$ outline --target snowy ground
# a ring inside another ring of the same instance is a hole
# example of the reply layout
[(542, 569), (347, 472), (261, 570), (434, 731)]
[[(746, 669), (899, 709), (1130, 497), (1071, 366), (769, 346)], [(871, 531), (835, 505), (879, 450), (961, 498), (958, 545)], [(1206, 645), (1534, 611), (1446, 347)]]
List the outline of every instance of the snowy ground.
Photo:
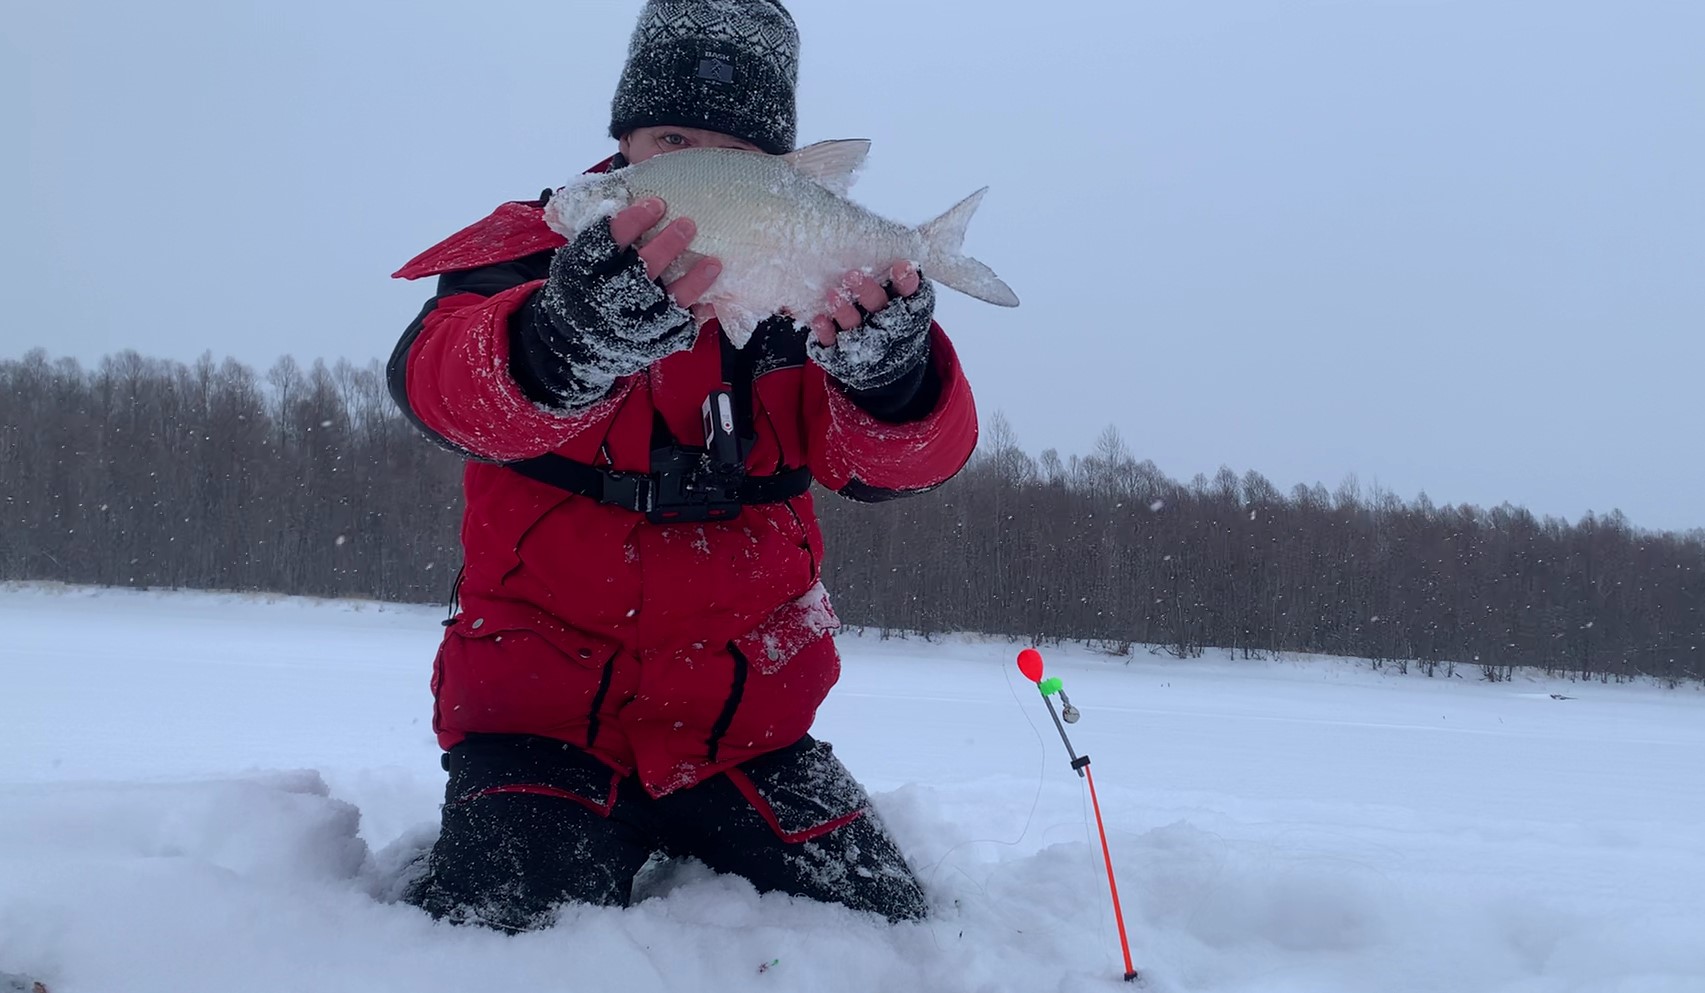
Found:
[[(1013, 668), (1014, 644), (843, 641), (847, 669), (817, 728), (873, 790), (942, 909), (930, 924), (887, 928), (835, 908), (767, 896), (689, 867), (634, 909), (571, 911), (555, 929), (516, 938), (435, 925), (410, 908), (378, 901), (387, 861), (434, 823), (443, 779), (428, 725), (427, 675), (440, 615), (429, 609), (208, 595), (0, 587), (0, 972), (32, 972), (59, 993), (429, 991), (1064, 991), (1125, 989), (1098, 846), (1092, 847), (1087, 798), (1032, 687)], [(1705, 992), (1705, 700), (1699, 690), (1394, 676), (1331, 661), (1111, 660), (1083, 650), (1052, 649), (1048, 663), (1084, 714), (1073, 741), (1092, 756), (1137, 964), (1154, 991), (1444, 991)]]

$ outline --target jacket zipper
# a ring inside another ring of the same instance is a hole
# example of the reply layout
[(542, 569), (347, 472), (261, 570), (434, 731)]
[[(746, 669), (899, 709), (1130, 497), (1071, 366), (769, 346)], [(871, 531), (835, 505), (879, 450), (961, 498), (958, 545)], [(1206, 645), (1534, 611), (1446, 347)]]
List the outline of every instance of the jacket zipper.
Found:
[(707, 761), (714, 763), (717, 759), (721, 741), (727, 732), (742, 701), (750, 663), (744, 655), (733, 643), (729, 643), (728, 650), (734, 662), (732, 681), (730, 692), (723, 709), (712, 729), (707, 742)]
[(590, 749), (593, 745), (600, 729), (600, 712), (611, 685), (613, 674), (614, 655), (605, 663), (598, 688), (591, 703), (586, 735), (586, 748)]

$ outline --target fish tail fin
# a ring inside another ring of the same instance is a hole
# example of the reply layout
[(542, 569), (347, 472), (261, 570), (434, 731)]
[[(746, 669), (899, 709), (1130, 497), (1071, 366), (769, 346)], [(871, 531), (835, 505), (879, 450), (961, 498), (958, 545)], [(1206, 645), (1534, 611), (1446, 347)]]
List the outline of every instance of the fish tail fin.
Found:
[(926, 275), (947, 286), (980, 300), (1001, 306), (1018, 306), (1018, 295), (987, 266), (976, 259), (963, 254), (963, 243), (969, 223), (987, 190), (986, 186), (970, 195), (938, 217), (925, 223), (918, 229), (922, 241), (924, 258), (918, 260)]

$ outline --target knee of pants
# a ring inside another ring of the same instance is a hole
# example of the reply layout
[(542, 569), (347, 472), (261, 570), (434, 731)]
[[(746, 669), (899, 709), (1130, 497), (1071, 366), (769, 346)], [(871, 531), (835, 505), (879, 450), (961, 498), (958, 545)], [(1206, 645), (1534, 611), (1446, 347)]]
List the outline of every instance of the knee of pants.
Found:
[(413, 901), (434, 916), (462, 923), (478, 923), (510, 931), (531, 930), (551, 924), (556, 906), (566, 902), (623, 907), (630, 901), (633, 879), (652, 851), (624, 826), (567, 799), (523, 793), (499, 793), (446, 805), (441, 832)]
[(472, 736), (449, 753), (449, 777), (440, 833), (412, 901), (436, 917), (517, 931), (548, 925), (555, 907), (565, 901), (622, 906), (630, 902), (633, 877), (653, 848), (633, 828), (608, 816), (615, 806), (618, 776), (585, 752), (561, 742), (526, 736)]
[(801, 843), (791, 858), (795, 868), (808, 882), (804, 895), (842, 904), (852, 909), (877, 914), (895, 923), (923, 919), (929, 909), (922, 885), (884, 825), (871, 811), (862, 816), (817, 840)]
[(794, 746), (761, 757), (729, 772), (727, 779), (771, 835), (767, 844), (755, 843), (733, 859), (733, 868), (748, 876), (762, 890), (779, 890), (879, 914), (894, 922), (925, 917), (927, 905), (922, 888), (893, 838), (872, 809), (867, 792), (834, 756), (830, 744), (807, 737)]

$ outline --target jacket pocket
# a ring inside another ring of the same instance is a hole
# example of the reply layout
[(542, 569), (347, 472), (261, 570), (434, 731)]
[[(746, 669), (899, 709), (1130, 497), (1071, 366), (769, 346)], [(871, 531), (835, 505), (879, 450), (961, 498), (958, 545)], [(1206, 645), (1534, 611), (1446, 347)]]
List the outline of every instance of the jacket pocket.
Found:
[(601, 668), (616, 652), (619, 646), (614, 640), (590, 634), (564, 624), (545, 612), (521, 604), (497, 603), (466, 608), (449, 628), (450, 636), (469, 641), (489, 640), (498, 645), (508, 637), (529, 636), (547, 644), (566, 659), (590, 668)]
[(537, 611), (512, 604), (487, 604), (465, 610), (448, 630), (441, 649), (436, 684), (436, 717), (441, 731), (546, 735), (573, 741), (587, 741), (595, 731), (597, 703), (606, 684), (610, 666), (620, 647), (617, 642), (570, 628)]
[(832, 608), (826, 589), (817, 582), (802, 596), (780, 607), (750, 632), (732, 642), (757, 672), (765, 676), (775, 676), (799, 656), (831, 636), (841, 625)]

